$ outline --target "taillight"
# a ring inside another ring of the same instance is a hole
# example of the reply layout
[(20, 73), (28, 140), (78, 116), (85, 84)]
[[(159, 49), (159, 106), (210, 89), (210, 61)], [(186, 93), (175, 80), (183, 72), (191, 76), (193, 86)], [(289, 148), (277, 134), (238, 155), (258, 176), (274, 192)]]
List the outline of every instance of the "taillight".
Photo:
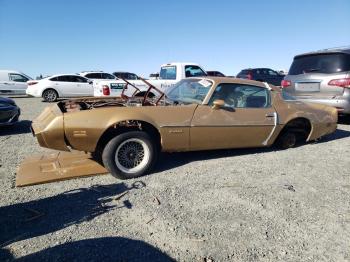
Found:
[(340, 79), (334, 79), (329, 81), (328, 84), (328, 85), (332, 86), (336, 86), (346, 88), (350, 88), (350, 78), (344, 78)]
[(37, 84), (39, 82), (35, 81), (29, 81), (31, 82), (27, 82), (28, 86)]
[(291, 81), (287, 80), (282, 80), (281, 83), (281, 87), (283, 88), (287, 88), (285, 87), (291, 86)]
[(105, 96), (110, 95), (110, 90), (109, 86), (105, 85), (104, 84), (103, 88), (102, 92), (103, 90), (103, 95), (107, 95)]
[(252, 80), (253, 78), (252, 73), (250, 72), (248, 72), (247, 77), (247, 79)]

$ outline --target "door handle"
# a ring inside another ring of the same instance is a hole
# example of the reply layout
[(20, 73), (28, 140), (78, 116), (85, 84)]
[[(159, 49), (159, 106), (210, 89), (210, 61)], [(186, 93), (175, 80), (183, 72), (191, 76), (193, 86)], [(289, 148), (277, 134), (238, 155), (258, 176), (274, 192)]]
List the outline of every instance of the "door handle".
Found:
[(268, 118), (274, 118), (275, 116), (275, 114), (273, 113), (268, 113), (264, 115)]

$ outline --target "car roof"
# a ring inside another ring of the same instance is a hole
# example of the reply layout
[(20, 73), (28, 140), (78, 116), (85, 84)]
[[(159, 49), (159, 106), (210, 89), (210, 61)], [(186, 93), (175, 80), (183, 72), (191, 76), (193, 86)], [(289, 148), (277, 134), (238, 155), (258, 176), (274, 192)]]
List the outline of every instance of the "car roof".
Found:
[(49, 78), (63, 76), (76, 76), (85, 77), (78, 74), (74, 73), (71, 74), (67, 73), (65, 74), (56, 74), (46, 77)]
[(243, 69), (240, 71), (249, 70), (271, 70), (275, 71), (273, 69), (264, 67), (260, 67), (258, 68), (249, 68)]
[(324, 54), (341, 53), (350, 54), (350, 47), (340, 47), (338, 48), (331, 48), (319, 50), (305, 53), (297, 55), (293, 58), (297, 58), (299, 57), (315, 55)]
[(187, 62), (169, 62), (171, 63), (162, 64), (161, 67), (170, 66), (180, 66), (180, 67), (188, 65), (189, 66), (201, 66), (197, 63)]
[(108, 72), (100, 71), (83, 71), (80, 73), (78, 74), (83, 74), (96, 73), (106, 73)]
[[(202, 77), (193, 77), (193, 78), (200, 79), (208, 79), (212, 81), (216, 84), (225, 83), (232, 83), (249, 85), (253, 85), (261, 87), (267, 88), (266, 84), (263, 82), (245, 79), (228, 77), (222, 77), (208, 76), (204, 76)], [(277, 87), (271, 84), (268, 84), (268, 86), (272, 89), (276, 91), (280, 91), (281, 90)], [(187, 79), (191, 79), (191, 78), (187, 78)]]

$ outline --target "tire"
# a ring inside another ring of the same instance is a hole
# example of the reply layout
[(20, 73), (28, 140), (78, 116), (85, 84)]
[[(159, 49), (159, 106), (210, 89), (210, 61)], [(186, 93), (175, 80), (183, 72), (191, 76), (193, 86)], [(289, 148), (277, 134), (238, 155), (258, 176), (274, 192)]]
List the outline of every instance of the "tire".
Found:
[(110, 140), (105, 147), (102, 154), (102, 160), (105, 167), (110, 171), (111, 175), (122, 180), (139, 177), (144, 175), (151, 171), (157, 159), (158, 154), (156, 145), (150, 136), (146, 132), (140, 131), (129, 131), (131, 132), (126, 132), (119, 135)]
[(295, 132), (287, 131), (282, 134), (279, 137), (277, 141), (277, 147), (281, 149), (286, 149), (295, 147), (295, 146), (297, 143), (297, 136)]
[(57, 101), (58, 95), (57, 91), (56, 91), (53, 89), (47, 89), (43, 92), (42, 96), (45, 102), (53, 102)]

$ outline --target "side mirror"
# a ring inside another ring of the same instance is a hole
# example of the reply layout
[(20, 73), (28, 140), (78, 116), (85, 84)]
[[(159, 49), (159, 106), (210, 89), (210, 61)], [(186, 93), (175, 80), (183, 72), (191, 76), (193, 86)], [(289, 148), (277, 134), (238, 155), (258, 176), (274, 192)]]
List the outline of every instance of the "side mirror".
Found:
[(94, 82), (92, 80), (88, 80), (88, 84), (92, 84)]
[(219, 100), (215, 100), (213, 103), (212, 109), (217, 110), (223, 107), (224, 107), (225, 103), (224, 100), (218, 99)]

